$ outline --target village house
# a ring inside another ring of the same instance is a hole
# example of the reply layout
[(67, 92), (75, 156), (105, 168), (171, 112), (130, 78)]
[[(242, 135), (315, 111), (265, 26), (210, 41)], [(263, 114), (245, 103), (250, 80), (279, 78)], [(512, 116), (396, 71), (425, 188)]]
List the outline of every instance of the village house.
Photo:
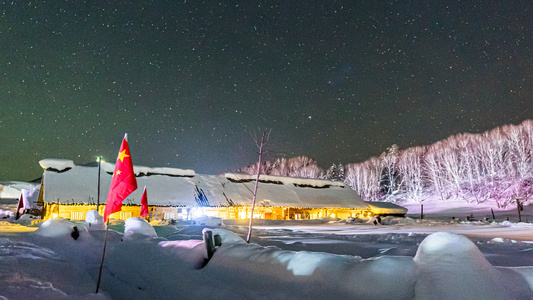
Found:
[[(150, 218), (167, 220), (190, 219), (201, 216), (211, 216), (226, 219), (249, 219), (251, 212), (252, 192), (255, 181), (255, 176), (240, 174), (209, 175), (197, 174), (192, 170), (185, 170), (173, 168), (154, 168), (134, 166), (138, 187), (123, 203), (122, 211), (112, 214), (110, 218), (123, 219), (140, 216), (140, 201), (144, 186), (147, 190)], [(253, 217), (264, 219), (314, 219), (326, 217), (344, 218), (349, 217), (369, 217), (375, 214), (372, 207), (364, 201), (348, 186), (341, 182), (322, 180), (261, 175)], [(115, 164), (101, 163), (100, 177), (98, 175), (98, 165), (75, 165), (72, 160), (46, 159), (39, 163), (44, 169), (38, 203), (42, 208), (43, 219), (59, 217), (74, 220), (83, 220), (87, 211), (98, 208), (99, 214), (103, 213)], [(403, 215), (408, 211), (404, 208), (397, 206), (388, 210), (388, 214)], [(98, 193), (98, 182), (100, 178), (100, 190)]]

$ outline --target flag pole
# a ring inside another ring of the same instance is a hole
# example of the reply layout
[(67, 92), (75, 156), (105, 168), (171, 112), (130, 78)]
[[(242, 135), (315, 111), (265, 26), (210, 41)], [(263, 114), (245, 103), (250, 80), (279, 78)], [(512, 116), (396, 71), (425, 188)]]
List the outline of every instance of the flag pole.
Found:
[(107, 219), (106, 228), (104, 242), (103, 252), (102, 256), (101, 263), (99, 271), (98, 280), (97, 282), (96, 293), (98, 293), (101, 279), (101, 277), (103, 266), (105, 255), (107, 239), (108, 234), (109, 218)]
[(130, 194), (137, 189), (137, 183), (135, 175), (129, 147), (127, 140), (127, 133), (126, 133), (121, 144), (116, 162), (106, 203), (104, 213), (104, 222), (106, 222), (106, 229), (104, 241), (104, 245), (98, 279), (96, 293), (98, 293), (101, 277), (105, 255), (107, 241), (109, 222), (109, 216), (115, 212), (121, 211), (122, 202)]

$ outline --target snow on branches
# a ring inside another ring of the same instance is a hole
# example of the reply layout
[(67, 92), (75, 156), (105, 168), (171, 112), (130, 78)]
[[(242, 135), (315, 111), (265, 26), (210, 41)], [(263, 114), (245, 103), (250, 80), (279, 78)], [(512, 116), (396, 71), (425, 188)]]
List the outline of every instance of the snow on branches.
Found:
[(436, 198), (444, 201), (450, 199), (461, 199), (469, 202), (482, 203), (488, 200), (494, 200), (498, 207), (505, 207), (516, 199), (528, 200), (533, 194), (533, 121), (527, 120), (519, 125), (506, 125), (481, 134), (458, 134), (429, 146), (409, 148), (399, 151), (395, 145), (378, 158), (372, 158), (359, 164), (350, 164), (345, 167), (345, 182), (351, 186), (366, 200), (421, 202), (430, 198)]

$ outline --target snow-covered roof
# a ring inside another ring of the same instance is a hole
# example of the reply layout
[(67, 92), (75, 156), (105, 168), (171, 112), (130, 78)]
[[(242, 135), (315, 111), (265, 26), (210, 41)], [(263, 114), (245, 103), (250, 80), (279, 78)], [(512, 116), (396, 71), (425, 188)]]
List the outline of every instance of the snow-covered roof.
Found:
[(63, 159), (44, 159), (40, 161), (39, 162), (40, 166), (45, 170), (49, 169), (53, 169), (59, 171), (63, 171), (74, 167), (75, 163), (71, 160)]
[[(251, 205), (252, 196), (255, 180), (254, 176), (247, 177), (239, 175), (239, 181), (229, 175), (209, 175), (197, 174), (190, 170), (173, 171), (181, 169), (134, 167), (140, 177), (137, 177), (138, 188), (125, 200), (124, 204), (140, 204), (143, 188), (147, 187), (149, 205), (174, 206), (228, 206)], [(256, 203), (263, 206), (283, 206), (316, 208), (327, 207), (356, 208), (368, 208), (367, 204), (349, 187), (342, 183), (322, 180), (266, 176), (261, 178), (258, 189)], [(98, 178), (98, 168), (94, 167), (77, 165), (64, 172), (57, 172), (50, 170), (45, 170), (43, 177), (44, 185), (44, 202), (77, 203), (96, 203)], [(107, 166), (101, 173), (100, 203), (105, 203), (112, 176), (113, 169), (108, 173)]]
[[(154, 168), (142, 166), (134, 166), (134, 173), (138, 176), (160, 175), (179, 176), (191, 177), (195, 175), (195, 171), (188, 169), (171, 168), (165, 167), (160, 167)], [(104, 162), (101, 166), (104, 171), (112, 174), (114, 172), (115, 164)]]
[(408, 210), (407, 208), (398, 205), (393, 203), (387, 202), (366, 202), (372, 209), (373, 212), (377, 214), (406, 214)]
[[(344, 188), (345, 184), (342, 182), (337, 182), (328, 180), (303, 178), (288, 177), (265, 175), (260, 175), (259, 180), (260, 182), (264, 182), (281, 183), (287, 185), (292, 184), (296, 186), (304, 186), (318, 188), (340, 187)], [(244, 182), (255, 181), (257, 175), (226, 173), (225, 177), (231, 181), (238, 182)]]

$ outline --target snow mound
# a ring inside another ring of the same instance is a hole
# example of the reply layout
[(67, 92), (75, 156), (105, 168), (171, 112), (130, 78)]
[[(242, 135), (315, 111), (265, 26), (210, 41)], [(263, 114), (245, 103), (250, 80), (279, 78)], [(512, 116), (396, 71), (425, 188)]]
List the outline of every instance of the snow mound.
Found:
[[(332, 294), (343, 295), (352, 299), (412, 299), (415, 280), (415, 265), (411, 257), (381, 257), (376, 259), (362, 260), (360, 256), (338, 255), (320, 252), (296, 251), (282, 250), (276, 247), (262, 247), (255, 244), (247, 244), (240, 238), (221, 229), (212, 230), (214, 235), (222, 235), (222, 245), (217, 249), (212, 258), (204, 269), (229, 285), (233, 282), (249, 282), (248, 286), (267, 285), (274, 287), (285, 286), (289, 281), (291, 288), (285, 291), (282, 298), (291, 299), (330, 299)], [(279, 298), (279, 295), (272, 294), (264, 298)], [(253, 279), (258, 280), (256, 284), (250, 283)], [(228, 270), (238, 270), (238, 272), (228, 272)], [(268, 278), (267, 284), (262, 278)]]
[(72, 160), (64, 159), (44, 159), (39, 161), (40, 166), (45, 170), (52, 169), (60, 172), (74, 167), (75, 165), (73, 161)]
[[(416, 299), (507, 299), (508, 295), (502, 282), (501, 274), (487, 261), (476, 245), (467, 238), (463, 236), (449, 233), (439, 232), (430, 235), (422, 241), (413, 260), (417, 264), (419, 275), (415, 287)], [(457, 276), (450, 276), (450, 274), (457, 274)]]
[(174, 241), (162, 241), (157, 244), (165, 250), (161, 252), (166, 251), (166, 254), (170, 254), (180, 258), (192, 269), (200, 269), (204, 264), (204, 262), (207, 257), (207, 253), (205, 244), (203, 240), (178, 240)]
[(13, 218), (15, 215), (15, 213), (11, 211), (8, 211), (0, 209), (0, 219), (2, 219)]
[(77, 227), (79, 231), (86, 230), (84, 226), (80, 228), (80, 226), (68, 220), (61, 218), (55, 219), (50, 219), (42, 223), (38, 229), (34, 233), (39, 236), (46, 237), (65, 237), (71, 235), (75, 227)]
[(345, 218), (347, 219), (341, 220), (340, 219), (339, 223), (354, 224), (359, 224), (365, 222), (362, 219), (350, 217)]
[(34, 220), (41, 219), (38, 217), (34, 216), (30, 214), (22, 214), (19, 219), (15, 221), (17, 223), (21, 225), (28, 226), (32, 224), (30, 223)]
[(96, 210), (89, 210), (86, 214), (85, 219), (86, 223), (90, 224), (89, 225), (89, 230), (105, 230), (106, 228), (103, 218)]
[(408, 217), (398, 217), (388, 216), (386, 217), (382, 217), (381, 220), (381, 224), (386, 225), (411, 225), (415, 224), (417, 220), (412, 219)]
[(158, 237), (153, 227), (149, 223), (144, 220), (137, 217), (128, 218), (125, 222), (124, 235), (124, 240), (130, 240), (141, 239), (149, 237)]

